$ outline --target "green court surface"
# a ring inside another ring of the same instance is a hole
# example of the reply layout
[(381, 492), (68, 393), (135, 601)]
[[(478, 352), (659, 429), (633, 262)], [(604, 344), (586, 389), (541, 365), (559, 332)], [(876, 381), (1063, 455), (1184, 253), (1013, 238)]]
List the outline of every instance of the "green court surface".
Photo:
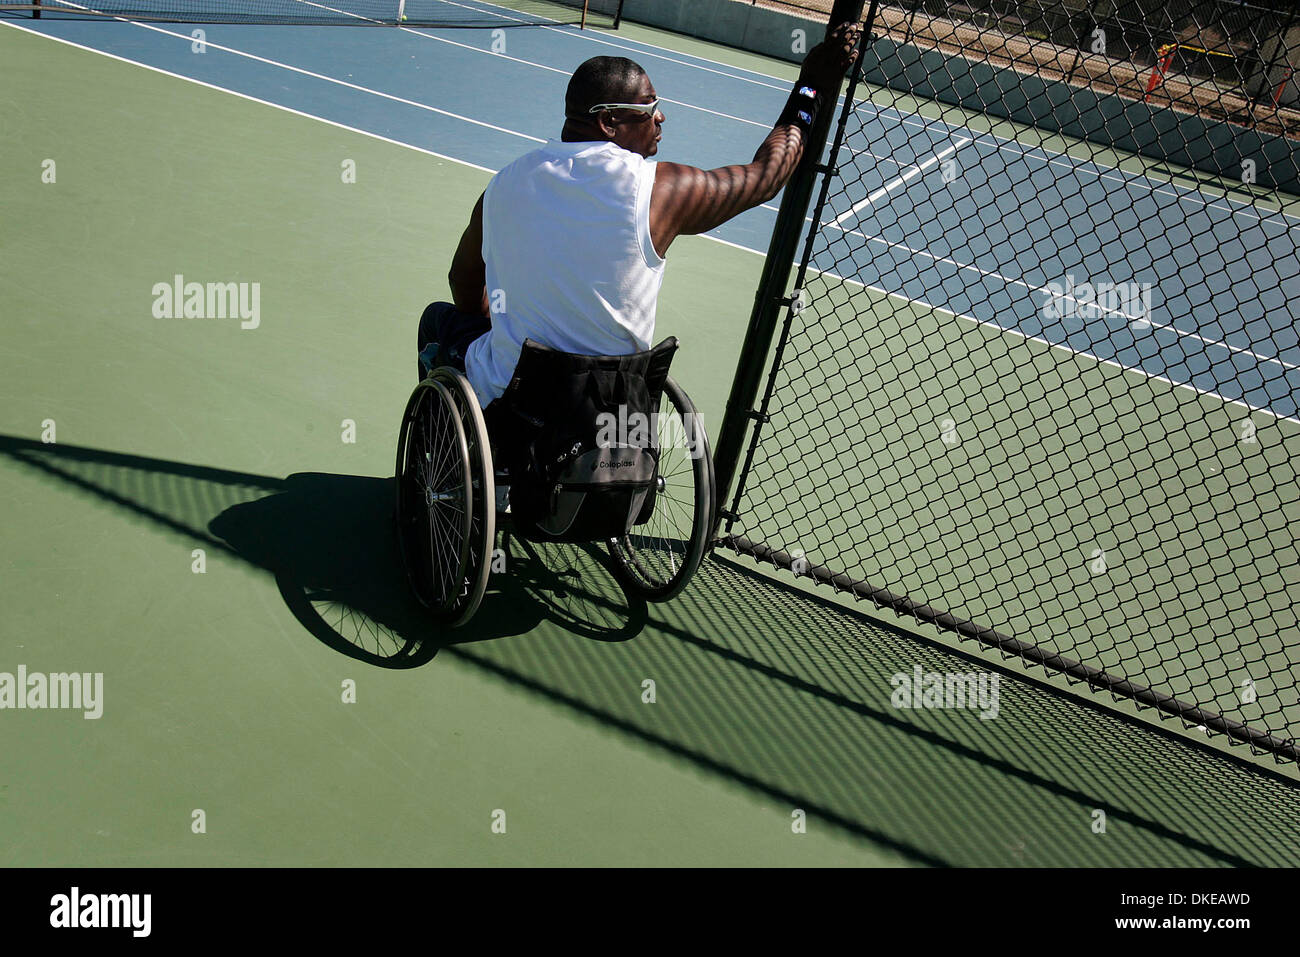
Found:
[[(1295, 490), (1286, 446), (1300, 431), (1291, 420), (1260, 417), (1253, 444), (1236, 441), (1246, 409), (1218, 398), (1168, 386), (1143, 375), (871, 290), (816, 277), (807, 286), (813, 302), (834, 304), (790, 339), (791, 367), (780, 374), (772, 414), (770, 448), (760, 445), (744, 512), (735, 530), (853, 577), (1033, 641), (1050, 653), (1066, 655), (1264, 728), (1300, 727), (1300, 693), (1293, 681), (1296, 619), (1285, 577), (1296, 559), (1293, 531), (1285, 519)], [(1260, 695), (1242, 703), (1242, 681), (1253, 674)], [(951, 445), (942, 434), (942, 422), (954, 423)]]
[[(0, 671), (103, 672), (103, 717), (56, 710), (0, 712), (0, 863), (8, 865), (886, 865), (1293, 865), (1300, 850), (1295, 786), (1026, 681), (1003, 676), (995, 721), (974, 710), (897, 710), (890, 702), (894, 674), (984, 671), (989, 660), (959, 654), (720, 552), (679, 599), (662, 606), (629, 605), (608, 575), (603, 552), (573, 546), (514, 551), (471, 626), (440, 636), (421, 618), (401, 579), (387, 523), (396, 428), (413, 381), (415, 321), (426, 301), (445, 294), (444, 274), (468, 203), (488, 179), (484, 172), (8, 29), (0, 29), (3, 119), (0, 246), (0, 495), (5, 504), (0, 556)], [(760, 268), (754, 254), (698, 238), (675, 245), (660, 305), (660, 332), (683, 340), (675, 373), (716, 428)], [(261, 283), (260, 323), (154, 318), (152, 287), (177, 273)], [(57, 158), (57, 183), (38, 186), (44, 158)], [(342, 160), (356, 160), (357, 183), (340, 183)]]

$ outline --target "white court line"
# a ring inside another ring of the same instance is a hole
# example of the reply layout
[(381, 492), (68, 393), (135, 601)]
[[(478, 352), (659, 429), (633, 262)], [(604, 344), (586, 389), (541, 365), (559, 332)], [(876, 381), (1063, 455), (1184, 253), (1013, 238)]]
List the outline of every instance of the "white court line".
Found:
[(0, 26), (10, 27), (37, 37), (138, 67), (152, 72), (294, 115), (323, 123), (347, 131), (490, 174), (495, 174), (496, 170), (412, 144), (283, 105), (165, 69), (23, 26), (6, 19), (0, 19)]
[[(423, 32), (414, 28), (400, 28), (405, 32), (426, 39), (448, 44), (486, 55), (505, 59), (517, 63), (560, 74), (568, 78), (571, 72), (528, 60), (507, 55)], [(762, 123), (667, 97), (662, 97), (663, 102), (679, 106), (764, 129), (771, 129), (775, 124), (775, 120), (771, 123)]]
[[(1053, 295), (1052, 290), (1009, 277), (995, 271), (986, 270), (972, 264), (965, 264), (951, 258), (937, 255), (901, 242), (891, 242), (877, 236), (870, 236), (858, 230), (840, 228), (838, 221), (824, 225), (890, 248), (903, 249), (912, 255), (926, 258), (956, 267), (960, 270), (974, 271), (983, 276), (1000, 280), (1003, 284), (1020, 286), (1030, 291)], [(1130, 315), (1120, 310), (1106, 309), (1093, 303), (1085, 303), (1073, 297), (1061, 297), (1079, 304), (1097, 308), (1104, 312), (1121, 316), (1132, 321), (1141, 321), (1144, 325), (1172, 332), (1179, 336), (1195, 339), (1207, 345), (1216, 346), (1232, 352), (1246, 355), (1261, 362), (1275, 363), (1289, 370), (1300, 368), (1300, 364), (1292, 363), (1278, 357), (1260, 354), (1246, 348), (1234, 346), (1226, 342), (1202, 336), (1196, 333), (1179, 329), (1171, 324), (1157, 322), (1147, 317)]]
[[(698, 54), (688, 53), (652, 43), (648, 41), (628, 38), (622, 43), (616, 43), (582, 31), (564, 30), (558, 25), (554, 27), (544, 27), (544, 29), (563, 33), (578, 39), (583, 39), (613, 47), (643, 54), (745, 82), (752, 83), (787, 92), (792, 81), (756, 70), (722, 62)], [(746, 77), (728, 73), (693, 63), (647, 52), (643, 48), (665, 51), (713, 65), (743, 72), (775, 82), (770, 84), (752, 80)], [(504, 9), (495, 4), (484, 2), (483, 6), (491, 6)], [(664, 29), (642, 24), (649, 29)], [(790, 62), (791, 67), (798, 66)], [(626, 44), (635, 44), (638, 46), (630, 46)], [(506, 19), (517, 19), (512, 16)]]
[(1111, 367), (1126, 373), (1133, 373), (1205, 396), (1217, 399), (1225, 403), (1270, 416), (1275, 419), (1300, 426), (1300, 419), (1283, 415), (1265, 407), (1255, 406), (1242, 400), (1229, 398), (1211, 390), (1203, 389), (1186, 382), (1180, 382), (1161, 375), (1149, 372), (1141, 368), (1127, 366), (1114, 360), (1100, 358), (1094, 354), (1025, 333), (1017, 329), (950, 310), (919, 299), (915, 299), (871, 285), (826, 272), (826, 274), (852, 285), (882, 294), (889, 298), (910, 305), (920, 305), (938, 313), (965, 320), (977, 325), (992, 327), (1030, 342), (1034, 342), (1076, 357), (1085, 357), (1103, 366)]
[[(498, 132), (539, 143), (547, 143), (546, 139), (512, 130), (392, 94), (377, 90), (220, 44), (209, 40), (203, 40), (204, 46), (357, 91), (462, 121)], [(190, 44), (197, 42), (192, 35), (179, 33), (150, 24), (113, 15), (111, 19), (154, 32), (179, 39)], [(71, 0), (62, 0), (65, 5), (94, 12), (94, 8), (75, 3)]]
[[(756, 71), (741, 67), (736, 67), (703, 57), (669, 50), (681, 56), (689, 56), (702, 61), (738, 70), (778, 82), (767, 83), (666, 56), (649, 52), (640, 48), (618, 43), (589, 34), (585, 31), (575, 31), (565, 28), (557, 22), (555, 26), (542, 26), (543, 29), (590, 42), (633, 52), (737, 80), (782, 91), (788, 91), (790, 82)], [(482, 4), (508, 12), (498, 13), (474, 6), (443, 0), (448, 5), (496, 16), (500, 19), (519, 23), (530, 22), (516, 16), (508, 15), (519, 12), (488, 3)], [(646, 41), (634, 40), (629, 42), (661, 50), (669, 49)]]
[[(401, 31), (423, 39), (444, 43), (467, 50), (569, 77), (572, 72), (558, 68), (442, 37), (410, 27), (399, 27)], [(663, 102), (669, 103), (765, 129), (771, 129), (771, 125), (761, 123), (685, 102), (663, 97)], [(384, 22), (310, 0), (296, 0), (305, 5), (329, 11), (333, 13), (376, 24), (380, 24)], [(471, 10), (478, 9), (454, 3), (452, 5)], [(572, 31), (565, 30), (560, 32), (568, 33)]]
[(838, 225), (851, 216), (855, 216), (860, 210), (871, 205), (877, 200), (909, 181), (924, 171), (971, 142), (972, 138), (961, 138), (951, 146), (922, 163), (914, 166), (907, 172), (886, 184), (857, 203), (833, 221), (833, 225)]
[[(496, 173), (492, 169), (408, 143), (394, 139), (204, 81), (26, 27), (0, 18), (0, 26), (7, 26), (31, 35), (124, 63), (290, 114), (320, 122), (330, 126), (490, 174)], [(1237, 406), (1297, 425), (1300, 420), (1236, 399), (1231, 399), (1218, 393), (1152, 373), (1140, 368), (1127, 366), (1060, 343), (1055, 343), (996, 323), (953, 311), (919, 299), (914, 300), (900, 294), (810, 266), (810, 270), (911, 305), (919, 305), (938, 313), (965, 320), (977, 325), (990, 327), (1077, 357), (1085, 357), (1102, 365), (1135, 374), (1220, 400), (1226, 404)], [(700, 238), (762, 257), (766, 253), (714, 236), (700, 233)]]
[[(646, 50), (594, 36), (588, 36), (583, 32), (565, 31), (555, 27), (544, 27), (547, 31), (558, 32), (575, 38), (648, 57), (714, 74), (726, 78), (788, 93), (792, 81), (781, 81), (777, 77), (778, 83), (768, 83), (728, 73), (724, 71), (663, 55), (650, 52)], [(632, 41), (640, 44), (645, 41)], [(682, 54), (688, 56), (692, 54)], [(762, 76), (766, 74), (756, 74)]]
[[(1300, 217), (1281, 210), (1272, 211), (1266, 216), (1245, 201), (1225, 196), (1209, 200), (1199, 188), (1159, 182), (1147, 173), (1129, 173), (1115, 166), (1100, 163), (1091, 158), (1080, 159), (1067, 152), (1054, 151), (1042, 146), (1028, 146), (991, 132), (975, 133), (973, 139), (977, 144), (990, 139), (999, 151), (1009, 152), (1024, 159), (1033, 159), (1051, 166), (1057, 166), (1077, 174), (1084, 173), (1101, 180), (1115, 181), (1126, 187), (1133, 186), (1158, 194), (1236, 215), (1252, 216), (1263, 223), (1277, 215), (1300, 224)], [(941, 123), (950, 132), (966, 128), (956, 127), (944, 120), (931, 120), (918, 114), (907, 114), (891, 106), (881, 106), (864, 97), (854, 109), (870, 105), (877, 116), (886, 111), (897, 115), (900, 126), (914, 126), (927, 131), (933, 123)], [(1073, 138), (1059, 131), (1040, 130), (1050, 135)], [(1216, 205), (1219, 199), (1235, 204), (1240, 208)], [(1134, 158), (1143, 163), (1151, 158), (1134, 153)], [(1076, 138), (1081, 146), (1092, 141)]]

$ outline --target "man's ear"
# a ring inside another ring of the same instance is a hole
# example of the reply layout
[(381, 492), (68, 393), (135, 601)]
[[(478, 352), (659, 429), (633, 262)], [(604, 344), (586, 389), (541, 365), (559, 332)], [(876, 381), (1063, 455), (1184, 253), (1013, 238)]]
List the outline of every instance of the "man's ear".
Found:
[(612, 141), (616, 138), (618, 131), (618, 125), (610, 119), (611, 114), (608, 110), (599, 114), (596, 123), (608, 140)]

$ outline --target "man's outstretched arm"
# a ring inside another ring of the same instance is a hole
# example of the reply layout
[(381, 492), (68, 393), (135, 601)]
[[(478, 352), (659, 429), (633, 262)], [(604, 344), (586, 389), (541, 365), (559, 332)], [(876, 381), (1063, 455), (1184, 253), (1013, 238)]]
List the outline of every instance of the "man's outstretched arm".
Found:
[(448, 276), (454, 306), (461, 312), (471, 315), (489, 316), (485, 263), (482, 257), (482, 225), (483, 195), (480, 195), (454, 255)]
[[(662, 162), (658, 164), (650, 211), (651, 234), (657, 252), (662, 256), (677, 235), (707, 232), (744, 211), (772, 199), (791, 177), (802, 155), (806, 137), (805, 126), (789, 107), (758, 149), (750, 163), (705, 170), (681, 164)], [(821, 100), (829, 99), (829, 91), (835, 90), (848, 67), (859, 32), (856, 24), (845, 24), (833, 31), (825, 42), (814, 47), (805, 59), (796, 88), (806, 86), (818, 91)], [(834, 109), (834, 103), (821, 103), (823, 109)]]

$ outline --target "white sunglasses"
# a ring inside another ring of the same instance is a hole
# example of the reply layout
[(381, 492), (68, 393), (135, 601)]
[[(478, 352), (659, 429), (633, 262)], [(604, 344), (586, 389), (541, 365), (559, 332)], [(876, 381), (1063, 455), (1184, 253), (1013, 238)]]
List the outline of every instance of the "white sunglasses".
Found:
[(588, 114), (596, 114), (603, 111), (619, 109), (637, 112), (652, 116), (659, 110), (659, 106), (662, 101), (660, 97), (649, 103), (644, 104), (622, 103), (608, 103), (595, 105), (589, 109)]

